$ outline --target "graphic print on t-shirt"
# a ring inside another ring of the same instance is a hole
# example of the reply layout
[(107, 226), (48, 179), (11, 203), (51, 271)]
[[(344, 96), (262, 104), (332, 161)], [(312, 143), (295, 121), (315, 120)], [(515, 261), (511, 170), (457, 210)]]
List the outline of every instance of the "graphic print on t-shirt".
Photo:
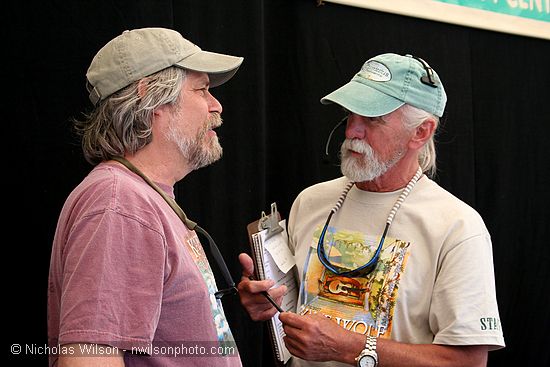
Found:
[[(338, 275), (325, 268), (318, 259), (316, 248), (322, 228), (318, 227), (315, 231), (306, 259), (300, 293), (300, 314), (319, 313), (330, 318), (344, 328), (358, 333), (390, 338), (393, 316), (399, 289), (399, 284), (407, 263), (410, 243), (386, 237), (375, 271), (365, 276), (349, 277)], [(351, 270), (367, 263), (373, 257), (381, 237), (368, 236), (362, 233), (336, 229), (329, 226), (325, 235), (325, 252), (332, 264)]]
[(203, 248), (195, 232), (191, 232), (184, 238), (184, 242), (188, 246), (189, 252), (194, 261), (197, 265), (208, 289), (210, 296), (210, 304), (214, 323), (216, 327), (218, 341), (222, 346), (235, 345), (234, 339), (225, 316), (221, 302), (215, 296), (217, 289), (215, 278), (211, 269)]

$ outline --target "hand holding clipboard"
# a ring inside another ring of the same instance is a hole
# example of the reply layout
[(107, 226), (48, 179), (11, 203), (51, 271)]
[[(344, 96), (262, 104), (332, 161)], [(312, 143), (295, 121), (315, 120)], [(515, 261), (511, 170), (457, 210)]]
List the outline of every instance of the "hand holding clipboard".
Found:
[[(272, 279), (276, 286), (285, 286), (287, 291), (283, 298), (281, 306), (277, 304), (267, 291), (261, 291), (262, 295), (280, 312), (290, 311), (295, 313), (298, 294), (297, 283), (295, 273), (295, 260), (288, 247), (288, 236), (285, 229), (286, 223), (278, 213), (276, 203), (271, 203), (271, 212), (268, 216), (262, 211), (260, 219), (251, 223), (247, 226), (250, 242), (255, 275), (254, 280), (261, 280)], [(267, 320), (274, 353), (278, 364), (287, 362), (291, 356), (283, 341), (284, 333), (283, 325), (276, 314)]]

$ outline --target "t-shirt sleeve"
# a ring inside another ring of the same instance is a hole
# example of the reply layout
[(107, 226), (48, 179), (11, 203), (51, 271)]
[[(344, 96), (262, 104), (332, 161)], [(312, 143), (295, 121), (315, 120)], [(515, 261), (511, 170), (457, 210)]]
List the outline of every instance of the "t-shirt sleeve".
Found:
[(489, 235), (486, 231), (484, 234), (477, 235), (463, 241), (447, 251), (443, 256), (434, 289), (430, 312), (430, 326), (435, 336), (434, 344), (457, 345), (489, 345), (494, 349), (505, 346), (500, 323), (496, 297), (491, 240)]
[(288, 245), (292, 253), (295, 255), (296, 247), (296, 223), (300, 206), (300, 196), (298, 196), (293, 203), (290, 210), (288, 223), (287, 227), (288, 233), (289, 238)]
[(71, 231), (64, 249), (64, 282), (62, 287), (60, 344), (71, 343), (94, 343), (110, 345), (122, 349), (129, 349), (151, 343), (160, 317), (166, 253), (165, 240), (163, 234), (136, 218), (111, 210), (106, 211), (88, 216), (75, 225)]

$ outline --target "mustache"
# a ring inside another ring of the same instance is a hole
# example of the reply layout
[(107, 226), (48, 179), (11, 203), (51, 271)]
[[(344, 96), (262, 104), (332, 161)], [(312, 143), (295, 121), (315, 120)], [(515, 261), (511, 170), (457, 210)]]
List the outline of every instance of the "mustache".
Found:
[(223, 124), (223, 120), (220, 113), (216, 112), (214, 112), (207, 120), (207, 126), (208, 130), (211, 130), (219, 127)]
[(372, 149), (369, 144), (361, 140), (355, 139), (345, 139), (343, 143), (342, 144), (342, 154), (346, 151), (353, 151), (359, 153), (364, 154), (368, 153), (372, 151)]

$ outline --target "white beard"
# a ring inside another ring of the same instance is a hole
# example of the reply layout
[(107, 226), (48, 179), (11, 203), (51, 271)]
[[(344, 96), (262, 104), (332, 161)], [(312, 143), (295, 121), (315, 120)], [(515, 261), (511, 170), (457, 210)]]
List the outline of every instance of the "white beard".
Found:
[[(341, 173), (354, 182), (358, 182), (371, 181), (383, 175), (401, 159), (405, 153), (403, 149), (397, 149), (389, 160), (384, 162), (376, 153), (369, 144), (361, 140), (355, 139), (346, 139), (341, 146)], [(364, 154), (359, 158), (352, 156), (352, 151)]]

